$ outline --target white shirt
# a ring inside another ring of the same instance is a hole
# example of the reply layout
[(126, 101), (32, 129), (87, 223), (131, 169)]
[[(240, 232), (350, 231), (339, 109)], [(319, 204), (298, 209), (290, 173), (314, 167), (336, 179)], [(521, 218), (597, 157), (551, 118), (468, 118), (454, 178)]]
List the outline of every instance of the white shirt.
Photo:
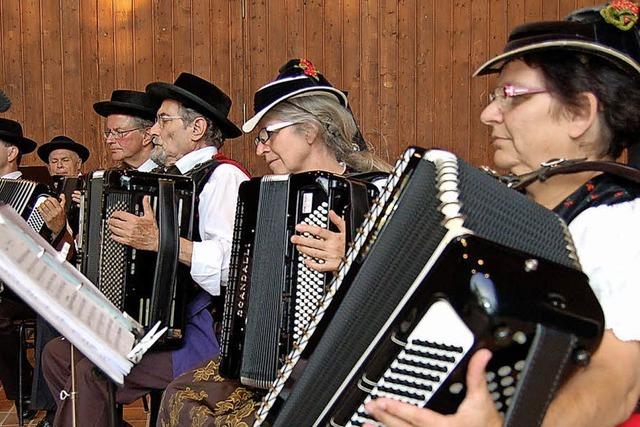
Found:
[(149, 172), (158, 166), (153, 160), (149, 159), (148, 160), (138, 167), (137, 170), (143, 172)]
[[(248, 179), (246, 175), (236, 167), (228, 164), (222, 164), (215, 169), (199, 196), (199, 203), (198, 210), (200, 220), (198, 226), (202, 242), (193, 242), (193, 249), (191, 263), (191, 276), (203, 289), (212, 295), (220, 295), (221, 285), (226, 285), (229, 267), (238, 192), (240, 184)], [(177, 161), (175, 165), (183, 174), (191, 170), (197, 165), (210, 160), (217, 152), (216, 147), (207, 147), (187, 154)]]
[(605, 328), (612, 330), (618, 339), (627, 341), (632, 340), (640, 340), (640, 276), (638, 268), (640, 264), (640, 198), (609, 206), (605, 205), (587, 209), (578, 215), (569, 226), (583, 269), (590, 279), (590, 284), (603, 309), (605, 317)]
[(0, 178), (5, 179), (20, 179), (22, 176), (22, 172), (20, 171), (15, 171), (4, 175), (1, 177)]

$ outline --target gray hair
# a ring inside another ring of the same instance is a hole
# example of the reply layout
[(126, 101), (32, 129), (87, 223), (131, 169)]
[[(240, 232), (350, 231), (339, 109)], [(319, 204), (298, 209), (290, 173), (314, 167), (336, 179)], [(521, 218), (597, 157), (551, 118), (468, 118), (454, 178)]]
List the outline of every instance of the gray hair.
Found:
[(225, 139), (220, 129), (214, 124), (212, 120), (204, 116), (199, 112), (193, 109), (181, 105), (178, 113), (183, 119), (185, 128), (197, 118), (201, 117), (206, 121), (207, 127), (202, 138), (204, 142), (207, 146), (213, 146), (219, 149), (224, 145)]
[(391, 166), (369, 150), (360, 150), (357, 140), (358, 130), (352, 113), (341, 105), (335, 96), (327, 93), (319, 92), (311, 92), (306, 94), (283, 101), (272, 108), (268, 114), (290, 122), (305, 124), (313, 123), (318, 128), (323, 141), (339, 162), (345, 163), (348, 167), (356, 172), (391, 171)]

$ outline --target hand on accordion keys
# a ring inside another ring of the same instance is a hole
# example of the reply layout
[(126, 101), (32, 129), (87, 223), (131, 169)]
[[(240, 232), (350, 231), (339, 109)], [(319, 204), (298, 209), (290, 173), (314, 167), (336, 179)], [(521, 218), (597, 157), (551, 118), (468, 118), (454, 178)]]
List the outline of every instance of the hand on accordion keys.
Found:
[(62, 193), (59, 200), (53, 197), (49, 197), (37, 207), (46, 225), (51, 231), (54, 237), (56, 236), (65, 228), (67, 219), (64, 208), (65, 202), (65, 197)]
[[(502, 419), (496, 410), (488, 389), (485, 377), (485, 369), (491, 357), (491, 351), (482, 348), (471, 357), (469, 364), (466, 378), (467, 392), (466, 397), (460, 405), (456, 413), (451, 415), (442, 415), (430, 410), (387, 398), (381, 398), (368, 402), (365, 406), (367, 412), (387, 427), (421, 427), (425, 426), (444, 427), (496, 427), (502, 425)], [(364, 426), (373, 427), (370, 423)]]
[(326, 272), (337, 271), (340, 264), (345, 254), (346, 227), (344, 219), (331, 210), (329, 213), (329, 220), (337, 227), (339, 231), (335, 232), (316, 226), (304, 223), (296, 224), (296, 231), (302, 234), (292, 236), (291, 241), (302, 254), (310, 257), (304, 260), (306, 266), (317, 271)]
[(151, 206), (149, 196), (143, 197), (143, 215), (139, 216), (123, 211), (115, 211), (107, 221), (114, 241), (127, 245), (139, 250), (157, 251), (159, 242), (159, 233), (153, 210)]

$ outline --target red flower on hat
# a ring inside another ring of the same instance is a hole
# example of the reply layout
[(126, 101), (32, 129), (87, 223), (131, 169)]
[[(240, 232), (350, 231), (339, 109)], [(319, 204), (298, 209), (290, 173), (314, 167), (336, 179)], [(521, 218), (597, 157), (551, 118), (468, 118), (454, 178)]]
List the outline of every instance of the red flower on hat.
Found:
[(318, 79), (318, 72), (314, 65), (309, 61), (305, 59), (300, 59), (298, 66), (298, 67), (302, 69), (304, 74), (308, 76), (313, 78)]
[(612, 0), (610, 4), (599, 12), (606, 22), (615, 26), (620, 29), (625, 31), (630, 29), (637, 23), (640, 9), (636, 2), (629, 0)]

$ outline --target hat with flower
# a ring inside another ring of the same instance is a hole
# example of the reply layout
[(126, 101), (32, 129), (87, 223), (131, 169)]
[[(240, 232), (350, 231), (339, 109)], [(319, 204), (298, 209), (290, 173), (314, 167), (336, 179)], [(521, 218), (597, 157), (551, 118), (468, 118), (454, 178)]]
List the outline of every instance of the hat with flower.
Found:
[(640, 38), (637, 24), (639, 8), (637, 2), (626, 0), (613, 0), (609, 4), (581, 9), (574, 11), (563, 21), (537, 22), (520, 25), (511, 32), (503, 53), (486, 62), (475, 71), (474, 76), (499, 72), (506, 63), (527, 53), (549, 50), (573, 51), (601, 57), (635, 77), (640, 77)]
[(263, 86), (255, 93), (254, 100), (254, 116), (244, 123), (242, 130), (247, 133), (252, 131), (265, 114), (276, 105), (284, 100), (312, 92), (320, 92), (329, 93), (335, 96), (338, 102), (345, 107), (348, 105), (346, 93), (335, 88), (329, 82), (315, 67), (311, 62), (305, 59), (292, 59), (279, 69), (279, 73), (275, 80)]

